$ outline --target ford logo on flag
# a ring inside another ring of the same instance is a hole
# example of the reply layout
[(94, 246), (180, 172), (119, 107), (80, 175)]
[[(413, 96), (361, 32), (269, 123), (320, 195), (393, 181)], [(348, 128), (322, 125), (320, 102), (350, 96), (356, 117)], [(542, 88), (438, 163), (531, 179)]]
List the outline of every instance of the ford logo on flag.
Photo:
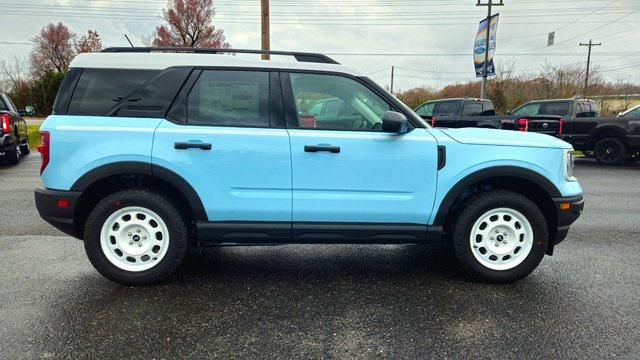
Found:
[(483, 47), (478, 47), (475, 51), (476, 54), (481, 54), (485, 52), (485, 48)]

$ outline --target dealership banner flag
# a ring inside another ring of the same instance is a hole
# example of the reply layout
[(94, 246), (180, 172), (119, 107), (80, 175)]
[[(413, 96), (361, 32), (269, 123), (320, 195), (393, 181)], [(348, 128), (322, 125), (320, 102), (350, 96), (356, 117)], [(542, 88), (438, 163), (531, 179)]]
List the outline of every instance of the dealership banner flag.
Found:
[[(479, 22), (479, 27), (476, 36), (474, 46), (474, 63), (476, 75), (478, 77), (482, 77), (484, 72), (485, 52), (487, 33), (487, 20), (486, 18)], [(490, 29), (488, 62), (487, 67), (487, 76), (495, 75), (495, 69), (493, 59), (496, 47), (496, 41), (497, 27), (499, 14), (495, 14), (490, 17), (489, 22)]]

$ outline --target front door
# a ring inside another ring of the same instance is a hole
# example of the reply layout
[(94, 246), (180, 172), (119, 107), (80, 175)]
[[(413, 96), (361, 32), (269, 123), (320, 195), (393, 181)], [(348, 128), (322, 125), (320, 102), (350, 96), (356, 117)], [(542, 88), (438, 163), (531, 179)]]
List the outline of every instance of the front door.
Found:
[[(437, 163), (437, 143), (426, 129), (418, 128), (402, 135), (382, 132), (382, 114), (388, 110), (394, 110), (393, 106), (357, 79), (328, 74), (291, 73), (284, 87), (286, 106), (293, 121), (288, 120), (292, 162), (293, 208), (294, 236), (296, 224), (311, 222), (330, 223), (407, 224), (426, 224), (433, 206), (436, 185)], [(319, 108), (330, 103), (338, 110), (334, 112), (314, 113)]]

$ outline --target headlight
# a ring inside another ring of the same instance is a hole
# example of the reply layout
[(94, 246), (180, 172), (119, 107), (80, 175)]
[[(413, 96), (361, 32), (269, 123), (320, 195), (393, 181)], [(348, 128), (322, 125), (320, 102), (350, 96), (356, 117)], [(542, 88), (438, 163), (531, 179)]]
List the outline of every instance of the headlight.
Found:
[(574, 171), (575, 163), (574, 158), (572, 154), (573, 149), (565, 149), (564, 152), (563, 160), (564, 176), (567, 181), (575, 181), (577, 180), (575, 176), (574, 175)]

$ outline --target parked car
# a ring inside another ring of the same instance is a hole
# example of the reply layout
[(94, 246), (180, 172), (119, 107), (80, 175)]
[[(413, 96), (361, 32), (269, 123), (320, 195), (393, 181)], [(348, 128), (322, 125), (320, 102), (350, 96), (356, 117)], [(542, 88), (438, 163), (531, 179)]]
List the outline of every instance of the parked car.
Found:
[(429, 122), (434, 127), (460, 128), (467, 127), (475, 127), (500, 129), (503, 117), (497, 117), (495, 111), (492, 100), (476, 98), (448, 98), (428, 101), (418, 106), (415, 110), (416, 113)]
[(638, 105), (618, 114), (618, 117), (635, 118), (640, 118), (640, 105)]
[(416, 112), (424, 119), (430, 122), (433, 127), (457, 128), (472, 127), (515, 130), (526, 131), (530, 128), (536, 132), (552, 135), (557, 135), (558, 128), (548, 126), (549, 121), (556, 121), (561, 117), (554, 115), (549, 115), (543, 110), (538, 114), (532, 114), (525, 119), (518, 115), (496, 115), (493, 104), (490, 100), (485, 99), (463, 98), (452, 98), (429, 101), (416, 108)]
[[(535, 101), (529, 102), (514, 111), (515, 121), (519, 124), (530, 124), (532, 117), (541, 113), (557, 115), (555, 119), (548, 119), (540, 126), (519, 126), (520, 130), (532, 132), (541, 132), (558, 137), (573, 145), (575, 149), (588, 153), (592, 152), (598, 162), (609, 165), (620, 164), (628, 160), (635, 160), (640, 149), (640, 115), (635, 110), (631, 110), (623, 116), (606, 118), (599, 116), (596, 102), (586, 99), (575, 98), (569, 99)], [(517, 125), (513, 125), (514, 130)]]
[(16, 107), (9, 97), (5, 93), (0, 93), (0, 157), (11, 164), (17, 164), (22, 156), (29, 154), (30, 151), (28, 139), (28, 133), (26, 123), (23, 118), (24, 111), (18, 111)]
[[(584, 203), (581, 186), (573, 175), (572, 147), (566, 142), (544, 135), (486, 129), (433, 129), (410, 109), (362, 73), (321, 54), (274, 52), (269, 54), (293, 56), (298, 62), (252, 60), (215, 53), (264, 53), (259, 51), (221, 49), (112, 48), (100, 53), (79, 54), (72, 62), (57, 95), (53, 113), (41, 125), (42, 181), (46, 188), (35, 190), (36, 207), (43, 218), (66, 233), (84, 241), (85, 250), (93, 266), (108, 279), (125, 284), (151, 284), (165, 279), (180, 265), (189, 247), (306, 243), (421, 244), (444, 241), (449, 244), (463, 270), (485, 282), (510, 282), (526, 276), (566, 237), (570, 226), (580, 215)], [(342, 113), (317, 112), (310, 104), (323, 99), (346, 107)]]

